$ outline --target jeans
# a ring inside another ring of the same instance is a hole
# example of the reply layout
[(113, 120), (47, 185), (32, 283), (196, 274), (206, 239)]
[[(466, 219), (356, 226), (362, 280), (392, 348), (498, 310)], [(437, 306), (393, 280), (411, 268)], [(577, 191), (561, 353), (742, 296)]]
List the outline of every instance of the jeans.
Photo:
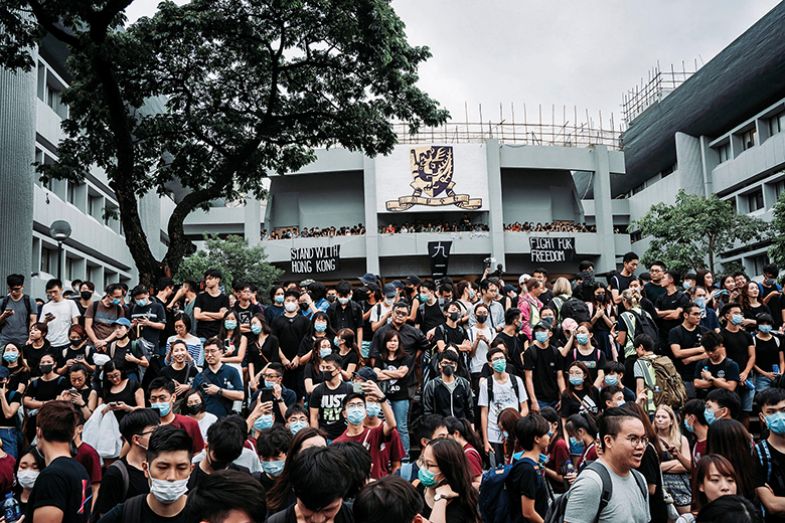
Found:
[(390, 401), (395, 418), (397, 427), (406, 456), (408, 456), (410, 449), (410, 441), (408, 427), (408, 416), (410, 404), (408, 398), (403, 400), (398, 400)]
[(18, 449), (19, 433), (17, 429), (12, 427), (0, 427), (0, 441), (2, 441), (2, 448), (7, 454), (13, 456), (16, 460), (18, 457)]
[(771, 388), (771, 380), (765, 376), (756, 374), (754, 378), (755, 390), (756, 394), (765, 390)]

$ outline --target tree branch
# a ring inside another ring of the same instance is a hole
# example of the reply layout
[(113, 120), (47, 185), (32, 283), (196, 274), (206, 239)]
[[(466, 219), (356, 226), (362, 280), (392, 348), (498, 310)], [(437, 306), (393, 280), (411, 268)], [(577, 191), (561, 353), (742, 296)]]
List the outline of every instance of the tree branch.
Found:
[(47, 12), (41, 4), (35, 0), (30, 0), (29, 4), (40, 25), (53, 36), (64, 43), (74, 48), (80, 48), (79, 38), (56, 26), (57, 21), (51, 14)]

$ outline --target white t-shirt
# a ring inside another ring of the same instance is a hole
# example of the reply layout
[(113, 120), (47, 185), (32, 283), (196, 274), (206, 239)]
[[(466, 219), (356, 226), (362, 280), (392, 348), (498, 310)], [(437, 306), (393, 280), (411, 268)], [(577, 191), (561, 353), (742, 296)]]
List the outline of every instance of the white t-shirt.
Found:
[(47, 313), (54, 315), (54, 319), (47, 324), (48, 330), (46, 338), (53, 347), (61, 347), (69, 344), (68, 332), (72, 323), (72, 319), (80, 317), (80, 313), (75, 301), (70, 299), (63, 299), (58, 302), (52, 300), (44, 304), (42, 308), (41, 317), (40, 321), (44, 321)]
[(204, 441), (207, 441), (207, 431), (210, 426), (217, 421), (217, 417), (213, 414), (205, 411), (205, 416), (201, 420), (197, 420)]
[[(625, 476), (619, 476), (607, 467), (612, 483), (612, 494), (608, 504), (599, 516), (598, 523), (646, 523), (650, 521), (648, 497), (648, 492), (644, 493), (639, 486), (634, 476), (635, 471), (631, 471)], [(570, 496), (566, 506), (564, 521), (571, 523), (593, 523), (598, 512), (602, 491), (602, 482), (600, 476), (592, 470), (584, 470), (570, 489)]]
[[(487, 381), (486, 377), (481, 379), (479, 385), (479, 394), (478, 405), (488, 407), (488, 441), (492, 443), (502, 443), (503, 438), (497, 424), (499, 415), (505, 408), (513, 408), (520, 411), (520, 403), (526, 402), (528, 398), (521, 378), (508, 374), (506, 382), (500, 383), (494, 379), (493, 386), (493, 402), (489, 407)], [(518, 396), (516, 397), (510, 378), (516, 379), (518, 386)]]
[[(477, 373), (481, 372), (484, 365), (487, 361), (487, 355), (489, 348), (488, 342), (480, 341), (475, 352), (470, 361), (470, 373)], [(480, 328), (478, 323), (468, 329), (469, 340), (473, 343), (479, 333), (484, 335), (487, 340), (492, 341), (494, 337), (494, 333), (489, 324), (491, 322), (486, 321), (487, 328)]]
[[(372, 323), (378, 322), (383, 316), (392, 310), (393, 304), (387, 306), (386, 302), (383, 300), (372, 306), (370, 320), (371, 324)], [(387, 323), (391, 322), (390, 321), (391, 317), (388, 317)]]
[[(253, 474), (262, 472), (262, 469), (259, 457), (254, 451), (244, 446), (241, 453), (237, 459), (233, 461), (233, 464), (246, 468)], [(196, 465), (205, 459), (206, 455), (205, 451), (203, 449), (201, 452), (195, 455), (192, 459), (192, 463)]]

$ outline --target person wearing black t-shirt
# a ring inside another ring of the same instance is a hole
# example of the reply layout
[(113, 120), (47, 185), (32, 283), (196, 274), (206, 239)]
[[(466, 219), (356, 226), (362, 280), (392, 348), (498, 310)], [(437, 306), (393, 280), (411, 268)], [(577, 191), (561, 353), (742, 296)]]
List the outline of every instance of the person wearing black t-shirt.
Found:
[(37, 417), (36, 433), (38, 450), (44, 455), (47, 465), (38, 475), (28, 501), (25, 520), (30, 522), (85, 523), (91, 518), (91, 485), (89, 475), (83, 466), (71, 457), (71, 446), (78, 415), (69, 401), (52, 401), (41, 407)]
[(759, 415), (761, 424), (768, 427), (768, 437), (756, 445), (753, 452), (755, 493), (766, 511), (765, 523), (782, 522), (782, 508), (785, 504), (785, 389), (777, 388), (772, 388), (757, 394), (756, 400), (761, 410)]
[(363, 315), (363, 307), (357, 302), (352, 300), (352, 289), (350, 283), (343, 281), (336, 286), (337, 300), (328, 307), (327, 314), (329, 324), (336, 333), (342, 329), (351, 329), (355, 334), (359, 346), (365, 338)]
[(708, 356), (701, 343), (702, 337), (709, 331), (700, 325), (701, 315), (700, 307), (692, 303), (688, 303), (684, 308), (682, 315), (683, 320), (681, 325), (673, 328), (668, 335), (668, 341), (674, 357), (674, 363), (684, 383), (689, 398), (695, 398), (695, 389), (693, 384), (696, 362), (704, 359)]
[(785, 369), (785, 359), (783, 341), (779, 333), (773, 333), (773, 322), (770, 316), (762, 314), (757, 317), (757, 332), (752, 339), (754, 347), (755, 391), (760, 392), (770, 388), (775, 378)]
[(637, 254), (633, 252), (627, 252), (623, 258), (623, 267), (621, 271), (614, 274), (610, 279), (611, 294), (613, 299), (613, 303), (617, 304), (621, 303), (621, 293), (628, 288), (631, 280), (634, 279), (634, 273), (637, 269), (639, 262), (639, 258)]
[(540, 322), (533, 327), (534, 342), (523, 355), (525, 383), (531, 404), (531, 410), (537, 412), (546, 407), (555, 407), (559, 400), (559, 394), (566, 388), (562, 367), (562, 358), (557, 348), (550, 344), (551, 336), (551, 330), (547, 324)]
[(21, 395), (17, 390), (8, 387), (9, 383), (8, 379), (10, 374), (7, 368), (0, 366), (0, 406), (3, 408), (0, 411), (0, 441), (2, 441), (2, 449), (16, 460), (18, 457), (18, 432), (16, 428), (18, 422), (17, 415), (21, 402)]
[(194, 309), (194, 316), (197, 321), (196, 335), (201, 338), (208, 339), (216, 336), (219, 334), (222, 322), (225, 314), (229, 308), (229, 301), (227, 296), (221, 292), (220, 287), (222, 276), (221, 272), (214, 269), (210, 269), (204, 273), (205, 283), (205, 291), (199, 294), (195, 300)]
[(341, 375), (341, 360), (337, 354), (331, 354), (322, 359), (320, 369), (324, 381), (315, 387), (309, 399), (310, 423), (313, 428), (320, 428), (326, 432), (330, 440), (334, 439), (341, 435), (346, 427), (342, 411), (342, 403), (345, 396), (353, 390), (351, 383), (343, 382)]
[(662, 282), (665, 292), (655, 303), (660, 337), (660, 347), (664, 355), (671, 356), (669, 340), (668, 336), (671, 330), (679, 325), (683, 321), (682, 314), (686, 305), (690, 302), (688, 296), (679, 290), (677, 286), (679, 283), (679, 274), (674, 271), (668, 271), (663, 275)]
[(445, 324), (445, 316), (441, 307), (438, 302), (433, 282), (429, 281), (425, 281), (420, 285), (420, 289), (418, 297), (413, 303), (413, 318), (415, 325), (418, 325), (420, 330), (428, 336), (432, 336), (431, 331), (440, 325)]
[(540, 520), (545, 517), (548, 507), (548, 491), (545, 481), (543, 468), (546, 464), (540, 460), (541, 456), (546, 455), (550, 439), (549, 432), (551, 428), (547, 420), (537, 413), (531, 413), (516, 423), (516, 439), (522, 447), (522, 453), (513, 455), (514, 463), (505, 482), (506, 488), (509, 496), (512, 520), (516, 523), (521, 523)]
[(306, 317), (299, 313), (299, 294), (293, 290), (287, 290), (284, 297), (284, 313), (275, 318), (270, 326), (271, 332), (278, 340), (283, 365), (285, 369), (284, 382), (287, 387), (297, 392), (299, 398), (305, 392), (302, 383), (302, 370), (304, 365), (300, 361), (298, 354), (301, 342), (311, 328), (311, 323)]
[(31, 381), (30, 385), (25, 392), (23, 402), (28, 418), (27, 429), (25, 434), (30, 441), (35, 435), (35, 425), (36, 415), (35, 411), (39, 409), (48, 402), (56, 399), (61, 392), (67, 388), (67, 382), (63, 377), (56, 374), (54, 370), (55, 360), (53, 355), (47, 354), (41, 358), (40, 369), (42, 376)]
[[(756, 392), (743, 385), (747, 380), (753, 378), (752, 371), (757, 364), (753, 336), (742, 327), (743, 317), (741, 308), (738, 304), (732, 303), (726, 305), (720, 310), (720, 314), (724, 320), (724, 325), (720, 332), (727, 357), (738, 364), (740, 373), (739, 380), (740, 386), (736, 391), (740, 397), (743, 411), (748, 413), (753, 411), (753, 399)], [(777, 363), (779, 363), (779, 357), (777, 357)]]
[(451, 345), (456, 347), (460, 352), (460, 363), (458, 371), (464, 378), (469, 378), (467, 354), (471, 351), (472, 345), (465, 329), (458, 324), (461, 317), (461, 310), (458, 302), (451, 302), (446, 308), (447, 317), (445, 323), (436, 328), (433, 339), (438, 352), (442, 352), (446, 347)]
[(239, 331), (244, 335), (249, 336), (249, 341), (253, 337), (251, 331), (251, 319), (257, 315), (263, 315), (263, 310), (260, 304), (252, 302), (253, 292), (251, 285), (240, 283), (233, 286), (233, 290), (237, 298), (233, 310), (237, 319)]
[[(505, 324), (503, 328), (496, 336), (491, 343), (491, 346), (496, 346), (497, 339), (501, 341), (507, 349), (508, 360), (512, 363), (514, 373), (522, 377), (524, 374), (524, 354), (527, 338), (520, 330), (523, 322), (521, 316), (521, 312), (518, 308), (513, 308), (505, 311)], [(478, 384), (480, 374), (476, 374), (477, 378), (477, 382), (473, 381), (473, 387)], [(483, 375), (485, 378), (491, 374)]]
[(725, 349), (722, 338), (719, 334), (711, 331), (703, 335), (701, 343), (707, 354), (708, 358), (699, 362), (695, 365), (694, 384), (698, 397), (704, 399), (709, 392), (716, 388), (721, 388), (735, 393), (739, 387), (739, 368), (737, 363), (726, 357)]
[(665, 265), (661, 262), (653, 262), (649, 267), (649, 273), (651, 281), (646, 283), (643, 287), (643, 294), (647, 299), (653, 303), (656, 303), (659, 298), (666, 293), (666, 289), (662, 284), (662, 280), (665, 273)]

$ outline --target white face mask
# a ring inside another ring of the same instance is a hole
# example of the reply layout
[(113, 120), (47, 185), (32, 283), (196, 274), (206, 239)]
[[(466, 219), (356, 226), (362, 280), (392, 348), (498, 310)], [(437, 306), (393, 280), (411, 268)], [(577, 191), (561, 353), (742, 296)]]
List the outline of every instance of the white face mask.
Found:
[(296, 303), (290, 302), (286, 302), (284, 305), (285, 310), (290, 313), (296, 311), (298, 306)]
[(31, 469), (25, 470), (19, 470), (17, 474), (17, 478), (18, 482), (23, 488), (28, 489), (32, 489), (39, 474), (39, 472)]
[(187, 484), (189, 479), (170, 481), (152, 478), (151, 481), (150, 491), (159, 502), (165, 504), (170, 504), (174, 502), (184, 495), (185, 495), (188, 489)]

